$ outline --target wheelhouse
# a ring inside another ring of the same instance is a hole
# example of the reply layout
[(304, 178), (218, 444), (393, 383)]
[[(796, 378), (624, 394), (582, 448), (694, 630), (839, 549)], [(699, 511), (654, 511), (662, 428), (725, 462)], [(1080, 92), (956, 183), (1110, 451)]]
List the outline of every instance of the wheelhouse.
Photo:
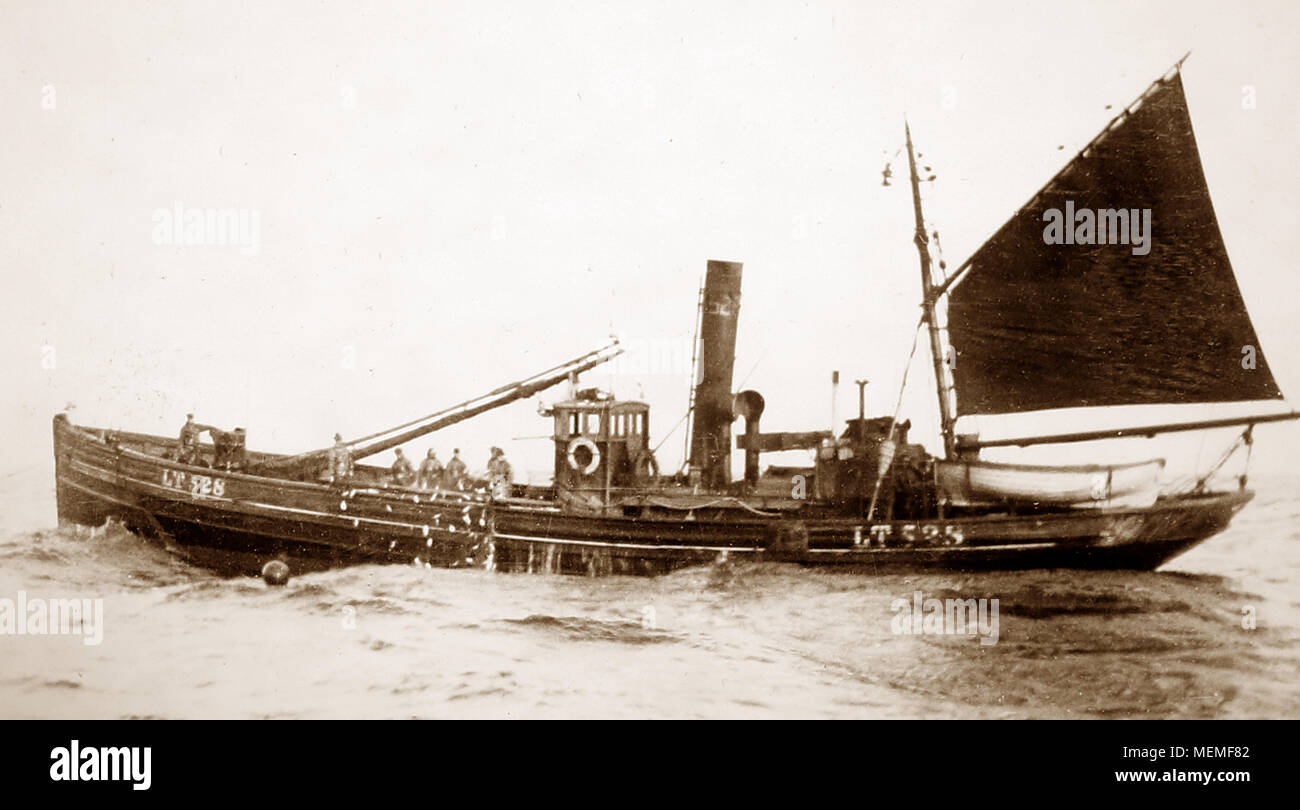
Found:
[(550, 409), (553, 425), (555, 483), (557, 490), (580, 495), (582, 499), (592, 503), (608, 503), (612, 490), (644, 484), (658, 472), (649, 447), (649, 404), (637, 401), (618, 401), (604, 393), (588, 390), (580, 392), (572, 399), (557, 403)]

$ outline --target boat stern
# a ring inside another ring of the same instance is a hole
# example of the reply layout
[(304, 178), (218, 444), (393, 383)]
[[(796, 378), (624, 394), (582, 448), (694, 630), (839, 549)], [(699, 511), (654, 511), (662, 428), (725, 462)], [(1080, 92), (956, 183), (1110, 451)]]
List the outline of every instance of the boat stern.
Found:
[(76, 449), (82, 439), (65, 412), (54, 415), (52, 422), (52, 435), (55, 471), (57, 513), (60, 525), (102, 526), (109, 518), (112, 511), (104, 500), (92, 494), (90, 489), (78, 483), (79, 474), (75, 464)]

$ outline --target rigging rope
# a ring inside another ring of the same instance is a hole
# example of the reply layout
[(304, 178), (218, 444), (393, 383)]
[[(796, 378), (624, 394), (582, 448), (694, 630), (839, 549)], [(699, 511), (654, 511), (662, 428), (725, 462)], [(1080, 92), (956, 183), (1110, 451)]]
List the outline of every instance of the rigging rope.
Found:
[[(919, 342), (919, 337), (921, 330), (925, 323), (924, 314), (914, 331), (913, 341), (904, 370), (895, 409), (892, 415), (887, 436), (887, 440), (892, 442), (896, 423), (901, 410), (903, 397), (909, 373)], [(884, 475), (878, 473), (869, 507), (867, 514), (867, 519), (873, 519), (880, 488)]]
[[(1211, 478), (1227, 463), (1241, 446), (1247, 446), (1246, 466), (1248, 467), (1253, 446), (1253, 425), (1250, 425), (1240, 434), (1224, 452), (1219, 459), (1207, 473), (1196, 481), (1193, 491), (1202, 492)], [(1242, 487), (1244, 488), (1245, 470), (1240, 477)], [(1203, 432), (1202, 437), (1202, 446), (1206, 438)]]
[(766, 517), (773, 517), (780, 516), (779, 512), (761, 510), (746, 503), (742, 500), (734, 497), (724, 497), (700, 504), (684, 505), (665, 503), (657, 499), (647, 498), (645, 502), (661, 508), (677, 511), (691, 511), (726, 504), (735, 504), (755, 514)]

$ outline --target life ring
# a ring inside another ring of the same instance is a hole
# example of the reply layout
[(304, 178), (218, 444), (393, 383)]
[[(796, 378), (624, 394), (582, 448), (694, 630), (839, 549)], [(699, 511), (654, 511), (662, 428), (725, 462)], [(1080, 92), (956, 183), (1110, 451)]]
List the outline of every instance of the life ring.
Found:
[[(595, 471), (599, 465), (601, 460), (599, 448), (593, 441), (585, 437), (574, 437), (567, 446), (567, 459), (570, 467), (583, 475), (588, 475)], [(579, 462), (576, 453), (580, 448), (586, 448), (591, 460), (585, 466)]]

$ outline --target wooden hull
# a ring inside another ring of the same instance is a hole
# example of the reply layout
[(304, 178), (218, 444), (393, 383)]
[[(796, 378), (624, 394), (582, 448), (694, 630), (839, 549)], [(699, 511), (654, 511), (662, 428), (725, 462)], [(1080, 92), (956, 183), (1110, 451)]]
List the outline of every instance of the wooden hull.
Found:
[[(387, 563), (427, 562), (439, 566), (482, 565), (490, 551), (490, 527), (487, 501), (471, 494), (445, 492), (436, 494), (297, 482), (221, 471), (169, 461), (129, 447), (126, 440), (116, 447), (56, 416), (54, 430), (58, 510), (61, 521), (98, 526), (112, 516), (140, 534), (164, 539), (179, 552), (209, 567), (228, 572), (257, 572), (269, 559), (285, 559), (297, 571), (368, 562)], [(132, 444), (168, 440), (136, 434), (120, 434)]]
[(270, 558), (285, 559), (297, 571), (368, 562), (492, 567), (500, 570), (595, 574), (658, 574), (685, 566), (715, 562), (724, 551), (731, 558), (830, 566), (869, 573), (934, 568), (962, 570), (1059, 567), (1151, 569), (1222, 530), (1253, 495), (1247, 491), (1165, 500), (1145, 509), (1064, 510), (1027, 515), (991, 514), (919, 521), (868, 521), (814, 510), (770, 517), (742, 509), (670, 514), (604, 516), (568, 513), (546, 500), (492, 500), (481, 494), (431, 493), (298, 482), (218, 471), (164, 460), (150, 453), (149, 443), (167, 444), (168, 440), (132, 433), (107, 441), (59, 416), (53, 421), (58, 503), (60, 520), (95, 526), (114, 516), (138, 533), (160, 538), (196, 562), (229, 573), (255, 573)]
[(1004, 464), (987, 462), (936, 462), (936, 475), (941, 494), (951, 503), (962, 505), (986, 504), (1006, 501), (1086, 507), (1122, 505), (1148, 505), (1154, 503), (1158, 493), (1157, 478), (1165, 463), (1158, 459), (1139, 463), (1103, 466), (1047, 466)]
[(657, 521), (565, 515), (534, 508), (495, 509), (494, 560), (501, 569), (583, 573), (656, 573), (685, 565), (713, 562), (724, 549), (730, 558), (788, 562), (859, 570), (871, 573), (930, 568), (959, 570), (1045, 568), (1152, 569), (1226, 528), (1232, 517), (1254, 496), (1248, 491), (1166, 501), (1147, 508), (1055, 512), (1024, 516), (991, 515), (930, 520), (868, 522), (858, 518), (752, 520), (748, 521)]

